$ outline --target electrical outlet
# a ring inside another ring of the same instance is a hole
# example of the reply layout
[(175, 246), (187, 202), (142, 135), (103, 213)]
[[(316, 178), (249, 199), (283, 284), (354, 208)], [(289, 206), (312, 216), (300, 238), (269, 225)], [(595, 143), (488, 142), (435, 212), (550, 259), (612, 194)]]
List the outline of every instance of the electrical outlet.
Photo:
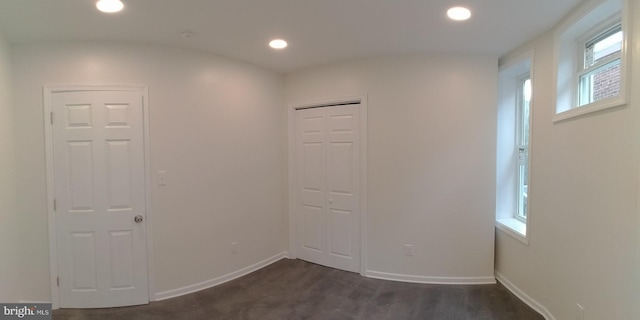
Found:
[(238, 252), (238, 242), (232, 242), (231, 245), (231, 253), (233, 254), (237, 254)]
[(157, 185), (161, 187), (167, 186), (168, 185), (167, 180), (167, 172), (163, 170), (161, 170), (157, 172)]
[(409, 244), (405, 244), (405, 255), (408, 256), (413, 256), (414, 254), (414, 245)]
[(576, 303), (576, 315), (575, 319), (578, 320), (584, 320), (584, 308), (578, 303)]

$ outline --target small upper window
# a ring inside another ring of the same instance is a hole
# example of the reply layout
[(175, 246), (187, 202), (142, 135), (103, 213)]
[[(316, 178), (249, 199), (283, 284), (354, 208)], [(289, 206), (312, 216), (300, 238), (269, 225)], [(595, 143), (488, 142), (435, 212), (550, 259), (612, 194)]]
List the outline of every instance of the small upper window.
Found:
[(556, 112), (553, 121), (560, 121), (597, 111), (625, 105), (627, 101), (626, 85), (627, 61), (626, 45), (628, 41), (628, 14), (624, 8), (628, 0), (586, 0), (560, 23), (555, 32)]
[(581, 51), (584, 57), (584, 61), (582, 69), (578, 72), (579, 86), (579, 106), (583, 106), (598, 101), (609, 98), (615, 97), (620, 93), (621, 79), (620, 66), (623, 36), (620, 23), (598, 34), (587, 41)]

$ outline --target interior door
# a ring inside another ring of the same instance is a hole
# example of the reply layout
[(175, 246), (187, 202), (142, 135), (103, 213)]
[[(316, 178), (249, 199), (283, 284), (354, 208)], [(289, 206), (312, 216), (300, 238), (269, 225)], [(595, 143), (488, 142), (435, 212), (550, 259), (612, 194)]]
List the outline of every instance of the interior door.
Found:
[(360, 266), (360, 195), (359, 146), (360, 142), (359, 129), (359, 104), (296, 110), (296, 130), (297, 184), (296, 207), (297, 235), (296, 251), (299, 258), (322, 265), (358, 273)]
[(148, 303), (148, 291), (145, 213), (145, 182), (143, 97), (140, 91), (76, 91), (52, 93), (52, 102), (55, 205), (60, 308), (99, 308), (143, 304)]

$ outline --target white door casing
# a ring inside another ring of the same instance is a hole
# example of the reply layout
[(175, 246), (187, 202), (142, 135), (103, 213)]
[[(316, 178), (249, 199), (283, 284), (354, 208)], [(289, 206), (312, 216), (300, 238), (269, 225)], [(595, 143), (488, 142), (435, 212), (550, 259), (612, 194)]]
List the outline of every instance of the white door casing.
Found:
[[(146, 194), (145, 125), (144, 94), (139, 90), (90, 90), (66, 91), (62, 90), (50, 94), (52, 160), (53, 186), (55, 233), (55, 258), (57, 265), (59, 307), (86, 308), (110, 307), (149, 303), (146, 222)], [(142, 218), (138, 223), (135, 217)]]
[(360, 125), (360, 104), (318, 107), (295, 110), (295, 149), (296, 159), (295, 216), (296, 230), (295, 253), (300, 259), (339, 269), (355, 272), (361, 272), (361, 214)]

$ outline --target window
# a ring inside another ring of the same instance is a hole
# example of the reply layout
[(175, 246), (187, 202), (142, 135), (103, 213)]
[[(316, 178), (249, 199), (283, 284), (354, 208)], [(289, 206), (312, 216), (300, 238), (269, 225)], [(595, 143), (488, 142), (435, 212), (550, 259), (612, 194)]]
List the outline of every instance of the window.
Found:
[(532, 89), (530, 76), (528, 74), (518, 82), (517, 106), (516, 135), (516, 144), (517, 178), (517, 208), (515, 211), (515, 218), (526, 221), (528, 209), (528, 194), (529, 150), (529, 144), (530, 110)]
[(532, 103), (532, 79), (533, 51), (527, 53), (510, 61), (500, 61), (499, 80), (499, 97), (497, 129), (496, 196), (496, 225), (498, 229), (503, 231), (526, 243), (527, 243), (527, 221), (530, 214), (528, 207), (530, 191), (529, 178), (529, 170), (530, 130)]
[(580, 53), (583, 57), (582, 69), (577, 74), (579, 93), (578, 106), (582, 106), (605, 99), (615, 97), (619, 94), (620, 88), (620, 65), (623, 35), (621, 25), (617, 25), (589, 39), (584, 45)]
[(556, 114), (553, 121), (558, 121), (601, 110), (626, 104), (625, 76), (626, 72), (626, 52), (625, 47), (627, 36), (625, 30), (626, 18), (623, 14), (623, 9), (627, 0), (588, 0), (582, 4), (560, 24), (555, 33), (556, 101)]

